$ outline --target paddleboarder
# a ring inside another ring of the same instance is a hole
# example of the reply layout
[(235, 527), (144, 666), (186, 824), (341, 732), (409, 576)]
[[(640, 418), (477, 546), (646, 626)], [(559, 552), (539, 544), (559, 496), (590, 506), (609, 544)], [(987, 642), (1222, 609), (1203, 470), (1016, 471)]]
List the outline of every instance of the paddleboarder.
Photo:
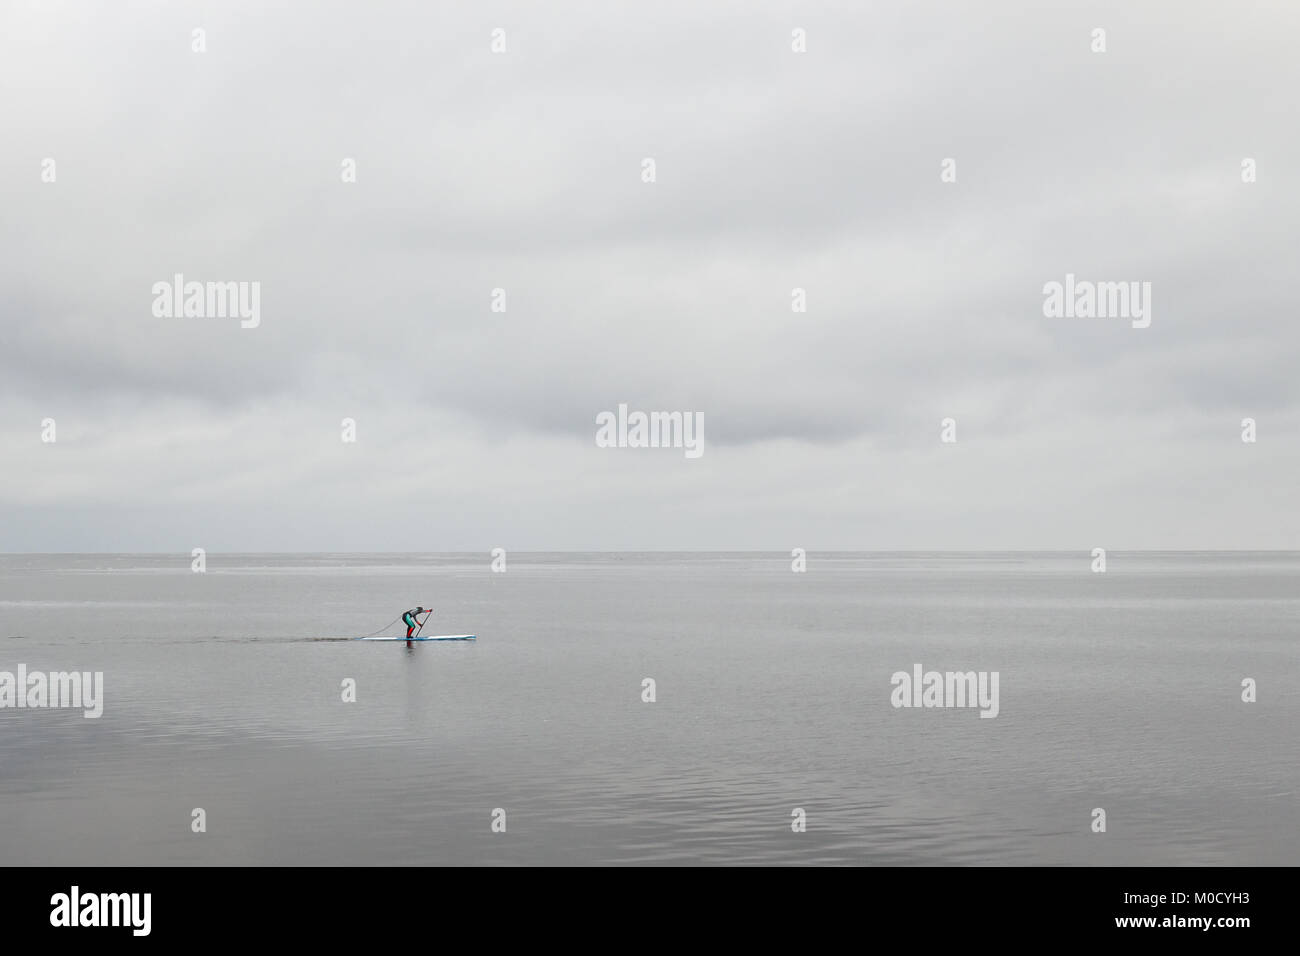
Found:
[[(422, 606), (406, 611), (402, 616), (402, 622), (407, 625), (406, 637), (409, 643), (417, 627), (422, 627), (424, 622), (417, 622), (417, 616), (421, 614), (426, 614), (431, 615), (431, 609), (426, 610)], [(429, 619), (426, 616), (425, 623)]]

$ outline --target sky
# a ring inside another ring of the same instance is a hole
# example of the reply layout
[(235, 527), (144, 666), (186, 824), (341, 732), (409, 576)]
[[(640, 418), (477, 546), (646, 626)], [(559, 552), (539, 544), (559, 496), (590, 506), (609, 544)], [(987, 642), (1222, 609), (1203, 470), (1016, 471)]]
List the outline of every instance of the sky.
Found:
[[(1300, 549), (1300, 329), (1293, 292), (1300, 241), (1300, 131), (1296, 119), (1298, 5), (1288, 2), (684, 2), (10, 3), (0, 17), (0, 551), (304, 551), (1232, 549)], [(598, 446), (597, 417), (620, 407), (703, 417), (703, 450)], [(1044, 287), (1072, 275), (1081, 281), (1150, 283), (1149, 326), (1118, 316), (1046, 316)], [(230, 315), (159, 314), (154, 285), (185, 281), (259, 283), (257, 325)]]

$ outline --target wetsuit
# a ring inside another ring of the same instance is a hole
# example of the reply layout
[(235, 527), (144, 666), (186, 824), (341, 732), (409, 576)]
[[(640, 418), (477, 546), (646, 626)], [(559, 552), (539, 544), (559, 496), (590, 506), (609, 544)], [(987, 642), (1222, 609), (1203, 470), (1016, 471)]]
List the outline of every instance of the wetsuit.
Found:
[(402, 616), (402, 621), (407, 627), (406, 635), (407, 639), (411, 638), (413, 633), (419, 625), (416, 619), (417, 614), (427, 613), (423, 607), (416, 607), (418, 608), (406, 611)]

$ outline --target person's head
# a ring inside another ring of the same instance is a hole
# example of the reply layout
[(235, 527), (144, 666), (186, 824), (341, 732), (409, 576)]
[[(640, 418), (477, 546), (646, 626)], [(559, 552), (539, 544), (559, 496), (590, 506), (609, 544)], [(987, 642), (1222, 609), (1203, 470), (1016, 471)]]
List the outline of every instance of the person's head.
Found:
[(421, 606), (416, 609), (415, 613), (422, 613), (426, 610)]

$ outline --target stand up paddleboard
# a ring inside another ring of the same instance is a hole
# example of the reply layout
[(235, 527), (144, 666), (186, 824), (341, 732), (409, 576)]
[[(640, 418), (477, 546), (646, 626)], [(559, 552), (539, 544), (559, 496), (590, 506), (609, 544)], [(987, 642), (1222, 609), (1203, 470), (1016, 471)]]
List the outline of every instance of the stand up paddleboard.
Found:
[(401, 642), (448, 641), (476, 641), (476, 635), (446, 635), (432, 636), (416, 635), (408, 638), (403, 635), (395, 636), (376, 636), (357, 638), (352, 640), (371, 641), (397, 641)]

